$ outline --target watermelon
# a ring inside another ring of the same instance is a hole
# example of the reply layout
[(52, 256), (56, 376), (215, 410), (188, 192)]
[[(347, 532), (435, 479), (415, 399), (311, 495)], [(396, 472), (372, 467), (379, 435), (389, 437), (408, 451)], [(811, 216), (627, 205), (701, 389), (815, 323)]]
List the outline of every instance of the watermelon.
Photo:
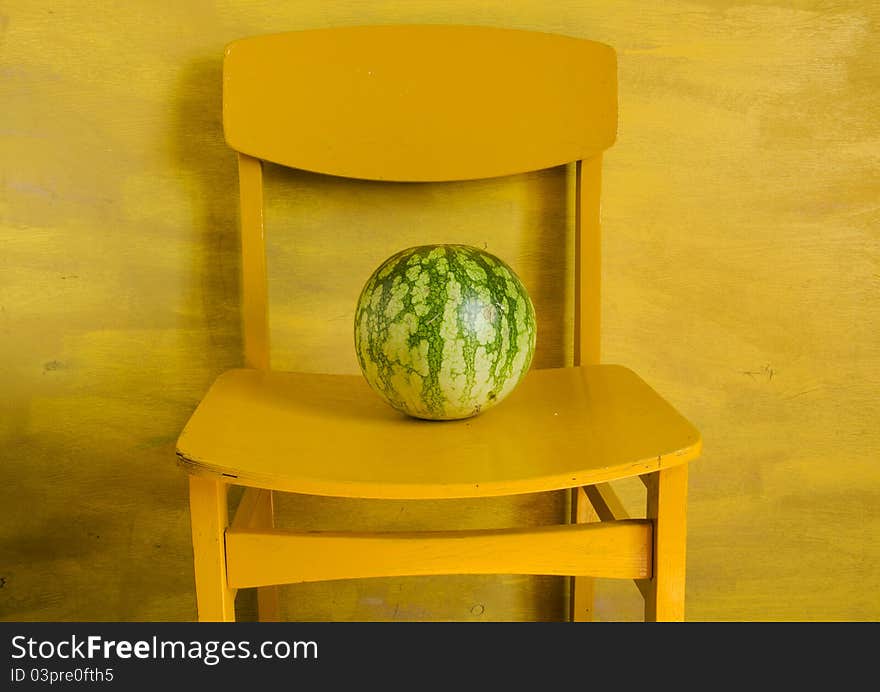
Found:
[(504, 261), (486, 251), (466, 245), (439, 244), (413, 247), (400, 251), (383, 262), (365, 283), (356, 306), (354, 332), (355, 349), (362, 373), (371, 387), (395, 409), (414, 418), (434, 420), (468, 419), (498, 404), (513, 391), (531, 365), (536, 341), (536, 322), (533, 304), (520, 279)]

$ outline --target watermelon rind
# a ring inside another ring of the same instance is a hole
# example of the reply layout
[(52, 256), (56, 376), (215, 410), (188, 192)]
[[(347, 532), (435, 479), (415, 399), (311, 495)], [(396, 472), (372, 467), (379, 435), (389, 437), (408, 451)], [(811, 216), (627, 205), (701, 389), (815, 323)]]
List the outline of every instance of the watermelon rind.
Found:
[(381, 263), (364, 285), (356, 305), (354, 331), (355, 349), (362, 373), (372, 388), (394, 408), (411, 417), (432, 420), (453, 420), (471, 417), (496, 406), (514, 390), (530, 367), (536, 345), (536, 319), (533, 303), (521, 280), (507, 263), (485, 250), (466, 245), (442, 244), (411, 247), (396, 253)]

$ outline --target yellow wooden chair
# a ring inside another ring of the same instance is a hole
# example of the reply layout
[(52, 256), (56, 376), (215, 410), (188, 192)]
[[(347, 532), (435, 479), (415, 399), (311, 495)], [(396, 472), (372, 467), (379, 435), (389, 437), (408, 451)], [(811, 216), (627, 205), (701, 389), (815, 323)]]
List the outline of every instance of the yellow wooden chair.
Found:
[[(613, 49), (600, 43), (538, 32), (460, 26), (382, 26), (293, 32), (239, 39), (226, 48), (223, 81), (223, 118), (226, 141), (239, 154), (245, 367), (220, 374), (178, 438), (178, 457), (190, 476), (190, 503), (198, 616), (205, 621), (234, 620), (236, 590), (257, 587), (260, 619), (278, 618), (277, 584), (347, 578), (437, 574), (536, 574), (572, 576), (571, 617), (576, 620), (591, 619), (593, 578), (635, 579), (644, 597), (647, 620), (676, 620), (684, 618), (687, 464), (699, 454), (700, 435), (689, 423), (630, 369), (599, 363), (599, 195), (602, 152), (614, 142), (616, 131), (616, 59)], [(402, 416), (378, 399), (361, 376), (283, 372), (270, 370), (262, 186), (263, 161), (330, 175), (382, 181), (448, 181), (497, 177), (574, 163), (577, 169), (575, 275), (574, 362), (571, 367), (532, 370), (508, 399), (490, 411), (466, 421), (427, 424)], [(273, 529), (273, 491), (356, 498), (423, 499), (487, 497), (572, 489), (572, 521), (538, 528), (419, 532), (308, 532)], [(647, 486), (645, 518), (627, 517), (609, 482), (639, 475)], [(231, 483), (246, 487), (231, 523), (228, 517), (227, 492)]]

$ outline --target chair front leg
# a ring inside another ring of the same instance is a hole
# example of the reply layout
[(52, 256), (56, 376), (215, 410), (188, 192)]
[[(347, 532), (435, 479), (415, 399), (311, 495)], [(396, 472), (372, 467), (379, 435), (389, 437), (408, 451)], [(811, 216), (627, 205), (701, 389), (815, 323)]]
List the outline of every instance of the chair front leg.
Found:
[(225, 543), (225, 532), (228, 526), (227, 484), (209, 477), (190, 475), (189, 488), (193, 551), (198, 620), (204, 622), (235, 621), (235, 591), (227, 586)]
[(685, 614), (687, 484), (688, 480), (688, 467), (686, 463), (643, 476), (647, 489), (646, 516), (654, 522), (653, 535), (653, 574), (645, 591), (645, 621), (683, 621)]

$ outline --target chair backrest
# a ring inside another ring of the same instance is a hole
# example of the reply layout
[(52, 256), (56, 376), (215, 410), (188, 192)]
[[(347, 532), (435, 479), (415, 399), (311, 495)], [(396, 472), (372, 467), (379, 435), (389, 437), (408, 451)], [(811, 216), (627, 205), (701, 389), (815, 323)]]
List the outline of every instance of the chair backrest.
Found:
[(227, 143), (239, 153), (241, 208), (245, 358), (248, 366), (269, 369), (269, 347), (265, 247), (263, 237), (262, 160), (324, 174), (360, 179), (415, 182), (465, 180), (503, 176), (577, 162), (574, 362), (599, 362), (599, 194), (602, 151), (614, 144), (617, 122), (616, 55), (612, 47), (596, 42), (546, 33), (484, 27), (435, 25), (401, 25), (308, 30), (244, 38), (227, 45), (223, 73), (223, 124)]

